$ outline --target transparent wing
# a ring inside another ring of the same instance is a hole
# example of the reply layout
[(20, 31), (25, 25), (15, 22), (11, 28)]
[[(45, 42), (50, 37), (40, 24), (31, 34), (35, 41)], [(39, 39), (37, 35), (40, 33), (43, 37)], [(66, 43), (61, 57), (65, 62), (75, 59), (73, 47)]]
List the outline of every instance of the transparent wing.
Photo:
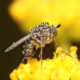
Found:
[(55, 37), (53, 37), (53, 41), (55, 45), (56, 48), (60, 46), (59, 45)]

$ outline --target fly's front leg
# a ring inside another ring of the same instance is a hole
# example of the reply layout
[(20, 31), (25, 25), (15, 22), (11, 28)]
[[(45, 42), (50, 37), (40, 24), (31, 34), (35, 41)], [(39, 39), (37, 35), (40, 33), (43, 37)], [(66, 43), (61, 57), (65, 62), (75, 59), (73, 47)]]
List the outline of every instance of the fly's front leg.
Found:
[(37, 38), (34, 40), (36, 47), (35, 46), (36, 50), (39, 48), (40, 48), (41, 41)]
[(42, 67), (42, 60), (43, 56), (42, 58), (43, 47), (45, 46), (44, 37), (43, 31), (41, 31), (40, 39), (41, 41), (41, 48), (40, 55), (41, 65)]
[(35, 41), (36, 47), (36, 49), (41, 48), (41, 51), (39, 56), (41, 60), (42, 53), (42, 49), (45, 45), (45, 43), (44, 39), (45, 41), (44, 37), (40, 37), (40, 39), (38, 38), (37, 37)]
[(42, 67), (42, 57), (43, 47), (43, 43), (42, 45), (43, 41), (43, 37), (41, 37), (41, 49), (40, 53), (41, 65)]

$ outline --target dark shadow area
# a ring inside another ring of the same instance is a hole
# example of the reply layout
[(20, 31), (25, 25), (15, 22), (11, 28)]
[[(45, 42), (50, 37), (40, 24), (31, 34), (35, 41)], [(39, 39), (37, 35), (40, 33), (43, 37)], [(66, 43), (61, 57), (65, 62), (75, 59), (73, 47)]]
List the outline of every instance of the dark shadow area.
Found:
[(77, 54), (78, 59), (80, 60), (80, 41), (79, 43), (75, 42), (72, 42), (72, 46), (73, 45), (78, 47)]
[(21, 53), (21, 49), (22, 49), (20, 45), (18, 48), (17, 48), (7, 53), (4, 53), (4, 51), (8, 46), (12, 44), (12, 42), (16, 41), (25, 35), (25, 33), (24, 35), (18, 27), (18, 23), (17, 25), (11, 18), (8, 13), (8, 5), (13, 1), (9, 0), (0, 0), (0, 80), (10, 80), (9, 75), (12, 71), (12, 70), (18, 66), (22, 58), (23, 57)]
[[(51, 59), (53, 58), (53, 53), (55, 50), (56, 49), (53, 43), (53, 42), (49, 44), (45, 44), (47, 45), (43, 48), (42, 57), (43, 60), (48, 58)], [(41, 49), (37, 49), (39, 50), (36, 50), (35, 55), (33, 57), (38, 59), (39, 60), (40, 59), (40, 55)]]

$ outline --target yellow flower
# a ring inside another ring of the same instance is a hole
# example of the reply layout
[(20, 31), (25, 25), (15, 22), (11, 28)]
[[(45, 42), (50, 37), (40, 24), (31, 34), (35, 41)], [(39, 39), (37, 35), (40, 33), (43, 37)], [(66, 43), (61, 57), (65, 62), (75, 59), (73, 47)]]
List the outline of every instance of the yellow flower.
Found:
[[(50, 59), (42, 60), (42, 67), (41, 65), (41, 61), (36, 60), (38, 59), (32, 59), (34, 58), (29, 59), (29, 62), (25, 64), (20, 64), (20, 66), (16, 69), (14, 69), (12, 73), (10, 75), (11, 80), (80, 80), (80, 63), (78, 59), (76, 54), (77, 48), (78, 47), (73, 46), (70, 48), (70, 52), (69, 55), (63, 52), (61, 47), (58, 47), (56, 51), (53, 53), (54, 55), (53, 59)], [(69, 56), (70, 55), (72, 56)]]

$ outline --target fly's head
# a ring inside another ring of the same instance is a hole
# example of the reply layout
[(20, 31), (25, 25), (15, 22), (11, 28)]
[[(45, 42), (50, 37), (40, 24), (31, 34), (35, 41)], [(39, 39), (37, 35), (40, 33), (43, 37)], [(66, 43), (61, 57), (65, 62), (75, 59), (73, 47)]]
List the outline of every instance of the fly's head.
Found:
[[(45, 22), (40, 23), (42, 24), (36, 25), (32, 30), (31, 28), (31, 32), (30, 30), (31, 34), (35, 34), (33, 35), (40, 37), (42, 35), (46, 37), (47, 36), (52, 35), (54, 38), (56, 36), (58, 31), (57, 32), (57, 28), (58, 28), (62, 25), (58, 24), (57, 27), (53, 26), (54, 25), (50, 26), (48, 22), (43, 23)], [(36, 38), (36, 37), (35, 36), (35, 38)]]

